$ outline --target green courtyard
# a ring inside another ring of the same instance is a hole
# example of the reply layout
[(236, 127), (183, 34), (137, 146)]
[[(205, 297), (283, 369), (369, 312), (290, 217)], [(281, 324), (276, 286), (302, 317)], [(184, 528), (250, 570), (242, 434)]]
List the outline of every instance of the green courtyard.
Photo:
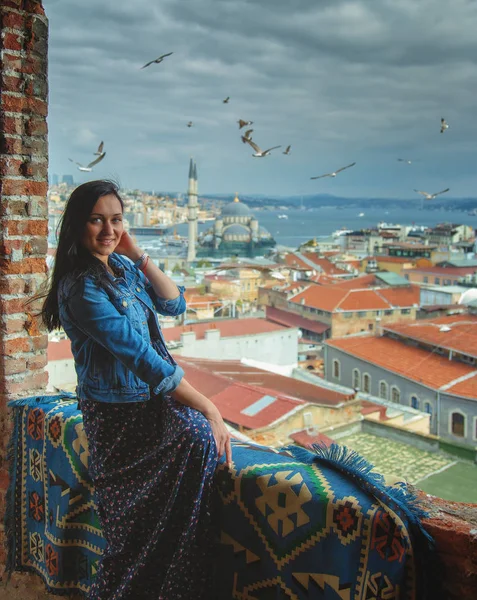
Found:
[(337, 440), (339, 444), (347, 446), (356, 451), (374, 465), (376, 471), (391, 479), (396, 478), (413, 484), (427, 493), (451, 500), (477, 503), (477, 465), (442, 454), (424, 451), (411, 446), (366, 433), (357, 433)]

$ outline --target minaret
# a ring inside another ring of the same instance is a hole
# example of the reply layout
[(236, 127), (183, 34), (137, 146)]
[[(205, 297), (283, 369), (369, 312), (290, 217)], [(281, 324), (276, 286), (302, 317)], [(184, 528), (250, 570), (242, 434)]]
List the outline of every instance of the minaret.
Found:
[(188, 188), (188, 247), (187, 262), (193, 262), (196, 257), (196, 245), (198, 229), (197, 219), (198, 221), (197, 211), (198, 207), (197, 200), (197, 171), (195, 163), (191, 157), (190, 162)]

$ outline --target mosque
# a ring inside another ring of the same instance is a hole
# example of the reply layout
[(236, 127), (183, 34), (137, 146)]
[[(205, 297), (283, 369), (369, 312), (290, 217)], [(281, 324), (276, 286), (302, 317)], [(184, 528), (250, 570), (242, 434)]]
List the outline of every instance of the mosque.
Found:
[(247, 205), (239, 200), (237, 194), (234, 201), (225, 205), (220, 214), (216, 219), (212, 228), (201, 234), (197, 234), (197, 171), (195, 163), (191, 160), (189, 175), (189, 238), (188, 261), (205, 257), (218, 258), (224, 258), (234, 256), (252, 258), (265, 255), (269, 249), (275, 247), (276, 243), (269, 231), (260, 225), (257, 219)]

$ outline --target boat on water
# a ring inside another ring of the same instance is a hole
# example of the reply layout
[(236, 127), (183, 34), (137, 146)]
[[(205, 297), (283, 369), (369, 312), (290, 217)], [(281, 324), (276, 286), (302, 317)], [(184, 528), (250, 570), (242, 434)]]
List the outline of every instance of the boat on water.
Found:
[(278, 217), (280, 219), (288, 219), (288, 215), (284, 214), (279, 214)]
[(344, 227), (332, 233), (332, 237), (335, 238), (339, 237), (353, 233), (353, 230), (352, 230)]
[(129, 233), (134, 235), (149, 236), (163, 236), (171, 232), (171, 227), (167, 225), (158, 224), (153, 226), (130, 226)]
[(365, 215), (365, 214), (366, 213), (362, 212), (357, 216), (362, 217), (366, 216)]

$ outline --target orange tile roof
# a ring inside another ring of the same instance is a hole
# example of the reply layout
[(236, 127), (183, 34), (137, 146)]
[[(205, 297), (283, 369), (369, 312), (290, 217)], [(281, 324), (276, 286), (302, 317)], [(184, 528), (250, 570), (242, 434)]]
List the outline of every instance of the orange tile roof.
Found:
[[(386, 337), (350, 337), (330, 340), (325, 341), (328, 346), (337, 348), (355, 357), (422, 384), (436, 390), (448, 385), (460, 378), (477, 372), (474, 367), (455, 361), (450, 361), (448, 358), (426, 350), (405, 344), (397, 340)], [(448, 388), (448, 392), (456, 393), (454, 389), (465, 390), (465, 397), (477, 398), (477, 377), (472, 377), (464, 381), (465, 385), (458, 387), (457, 383)]]
[(306, 448), (310, 447), (314, 444), (323, 444), (328, 447), (333, 443), (333, 439), (322, 433), (310, 433), (306, 430), (301, 430), (290, 435), (289, 437), (294, 440), (295, 443)]
[(389, 263), (396, 263), (400, 264), (415, 263), (415, 258), (406, 257), (388, 256), (377, 256), (373, 258), (378, 262)]
[(54, 341), (48, 341), (47, 352), (47, 357), (48, 361), (63, 360), (73, 360), (73, 356), (71, 350), (71, 344), (69, 339), (64, 339), (56, 342)]
[(223, 361), (181, 357), (177, 357), (186, 372), (186, 378), (189, 379), (187, 368), (193, 368), (207, 374), (211, 377), (222, 377), (229, 381), (234, 380), (249, 385), (255, 386), (272, 394), (291, 397), (313, 403), (325, 405), (334, 406), (344, 403), (353, 398), (353, 396), (341, 393), (321, 386), (319, 377), (316, 385), (246, 365), (238, 361), (228, 360)]
[(304, 256), (315, 264), (320, 268), (321, 268), (324, 273), (328, 275), (346, 275), (350, 273), (343, 269), (336, 267), (329, 259), (320, 257), (315, 253), (303, 253)]
[[(347, 289), (341, 285), (334, 285), (309, 288), (291, 298), (290, 301), (299, 304), (303, 304), (307, 306), (328, 312), (333, 312), (339, 309), (345, 311), (384, 310), (396, 307), (411, 307), (419, 303), (420, 291), (418, 286), (412, 285), (399, 288)], [(359, 286), (359, 280), (354, 284)]]
[[(414, 340), (444, 348), (467, 355), (477, 357), (477, 315), (462, 314), (460, 315), (451, 315), (436, 319), (420, 321), (404, 324), (387, 325), (384, 329)], [(452, 331), (439, 331), (443, 325), (450, 327)]]
[(193, 332), (196, 334), (196, 339), (205, 339), (205, 332), (212, 329), (219, 330), (222, 337), (226, 338), (239, 336), (254, 335), (279, 331), (283, 331), (289, 328), (289, 327), (275, 323), (263, 318), (247, 318), (245, 319), (217, 320), (212, 322), (202, 323), (194, 323), (188, 325), (164, 328), (162, 331), (166, 341), (179, 341), (182, 333)]

